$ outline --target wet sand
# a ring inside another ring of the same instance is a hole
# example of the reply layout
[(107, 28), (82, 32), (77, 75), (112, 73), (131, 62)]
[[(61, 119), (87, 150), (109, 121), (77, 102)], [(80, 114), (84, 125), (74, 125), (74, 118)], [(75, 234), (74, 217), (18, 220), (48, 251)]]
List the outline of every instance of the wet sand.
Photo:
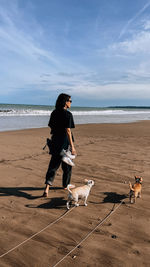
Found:
[[(149, 266), (150, 258), (150, 213), (149, 209), (150, 197), (150, 186), (149, 182), (150, 168), (150, 121), (125, 124), (95, 124), (77, 125), (73, 132), (75, 139), (75, 144), (78, 155), (75, 160), (75, 166), (73, 170), (71, 183), (78, 186), (84, 183), (84, 179), (93, 179), (95, 183), (88, 199), (88, 207), (83, 206), (82, 200), (80, 206), (73, 209), (60, 220), (14, 250), (0, 258), (0, 266), (23, 267), (49, 267), (53, 266), (76, 246), (114, 209), (120, 205), (118, 209), (83, 242), (57, 266), (103, 266)], [(0, 206), (1, 210), (0, 217), (0, 256), (47, 226), (66, 212), (67, 191), (62, 188), (62, 172), (60, 167), (57, 173), (54, 183), (49, 192), (48, 198), (41, 197), (43, 193), (46, 172), (50, 157), (47, 151), (42, 149), (49, 134), (49, 128), (43, 128), (6, 132), (0, 132)], [(128, 182), (134, 183), (134, 175), (139, 175), (143, 177), (142, 198), (138, 198), (136, 204), (130, 204), (128, 196), (129, 190)]]

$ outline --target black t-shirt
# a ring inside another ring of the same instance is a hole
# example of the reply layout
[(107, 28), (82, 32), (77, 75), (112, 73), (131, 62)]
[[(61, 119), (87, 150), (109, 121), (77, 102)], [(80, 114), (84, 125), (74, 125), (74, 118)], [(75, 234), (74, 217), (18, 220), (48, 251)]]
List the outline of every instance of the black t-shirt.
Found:
[(66, 128), (75, 128), (74, 122), (73, 118), (72, 113), (67, 110), (64, 109), (58, 110), (55, 109), (51, 114), (50, 119), (48, 125), (51, 129), (51, 134), (60, 134), (65, 132), (66, 130)]
[(55, 109), (56, 110), (52, 111), (48, 125), (51, 129), (52, 138), (52, 145), (51, 154), (58, 154), (60, 153), (62, 149), (67, 149), (69, 144), (69, 142), (66, 131), (66, 128), (75, 128), (74, 122), (73, 118), (72, 113), (67, 110), (63, 109), (59, 110)]

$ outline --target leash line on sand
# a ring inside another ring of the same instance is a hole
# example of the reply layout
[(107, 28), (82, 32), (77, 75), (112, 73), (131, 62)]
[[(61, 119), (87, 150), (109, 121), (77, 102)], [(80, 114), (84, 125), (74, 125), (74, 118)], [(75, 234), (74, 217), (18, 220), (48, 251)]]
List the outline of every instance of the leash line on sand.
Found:
[(54, 265), (51, 267), (55, 267), (57, 266), (68, 256), (77, 248), (90, 236), (93, 232), (107, 220), (118, 208), (122, 205), (124, 201), (122, 200), (119, 205), (115, 208), (113, 207), (109, 213), (105, 216), (95, 228), (86, 235), (84, 239), (83, 239), (71, 250), (62, 258)]
[[(68, 256), (81, 244), (90, 236), (93, 232), (109, 218), (121, 205), (123, 203), (123, 199), (121, 202), (115, 209), (113, 207), (112, 209), (101, 221), (93, 230), (86, 235), (84, 239), (83, 239), (69, 252), (61, 259), (54, 265), (52, 266), (54, 267), (58, 265), (60, 263)], [(25, 240), (14, 247), (6, 252), (0, 255), (0, 259), (1, 258), (18, 248), (22, 245), (24, 244), (39, 234), (45, 230), (49, 227), (61, 220), (61, 219), (75, 208), (75, 205), (74, 207), (69, 210), (68, 210), (59, 217), (54, 221), (50, 223), (42, 229), (28, 238), (26, 239)]]
[(61, 219), (75, 208), (75, 206), (69, 210), (65, 211), (65, 213), (64, 213), (54, 221), (50, 223), (45, 227), (39, 231), (23, 241), (23, 242), (20, 243), (11, 249), (4, 253), (0, 255), (0, 259), (1, 258), (13, 251), (19, 247), (33, 238), (45, 230), (49, 227), (61, 220)]

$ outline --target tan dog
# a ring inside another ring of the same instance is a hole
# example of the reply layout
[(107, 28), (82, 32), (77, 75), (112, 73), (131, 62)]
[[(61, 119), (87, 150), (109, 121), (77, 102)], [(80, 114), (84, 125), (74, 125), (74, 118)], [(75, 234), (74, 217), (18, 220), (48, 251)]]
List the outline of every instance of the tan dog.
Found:
[[(129, 195), (130, 203), (136, 203), (135, 202), (136, 202), (136, 198), (138, 197), (142, 198), (141, 197), (142, 183), (143, 179), (142, 177), (136, 176), (135, 177), (135, 185), (134, 183), (133, 187), (129, 181), (130, 192)], [(134, 198), (134, 202), (132, 201), (132, 198)]]
[(87, 206), (87, 199), (89, 195), (91, 189), (94, 184), (94, 181), (93, 180), (89, 180), (85, 179), (85, 183), (87, 183), (83, 186), (77, 187), (75, 189), (75, 186), (70, 184), (67, 186), (68, 192), (69, 190), (67, 205), (67, 209), (69, 209), (69, 204), (71, 200), (75, 201), (75, 206), (79, 206), (79, 202), (78, 204), (79, 197), (80, 198), (84, 199), (84, 205)]

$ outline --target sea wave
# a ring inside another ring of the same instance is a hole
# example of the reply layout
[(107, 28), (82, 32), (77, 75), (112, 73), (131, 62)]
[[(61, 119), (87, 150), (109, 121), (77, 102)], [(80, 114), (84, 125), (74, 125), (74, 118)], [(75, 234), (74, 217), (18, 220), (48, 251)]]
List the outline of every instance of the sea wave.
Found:
[[(79, 110), (71, 110), (72, 114), (76, 116), (104, 116), (123, 115), (131, 115), (146, 114), (150, 114), (150, 109), (144, 110), (139, 109), (134, 110), (118, 109), (112, 109), (94, 110), (83, 110), (77, 109)], [(31, 109), (0, 109), (0, 116), (40, 116), (48, 116), (51, 114), (52, 110), (51, 111), (49, 110)]]
[(0, 116), (38, 116), (36, 115), (41, 116), (42, 116), (46, 115), (44, 116), (50, 115), (51, 112), (48, 110), (38, 110), (22, 109), (23, 110), (19, 109), (20, 110), (15, 109), (9, 110), (5, 110), (1, 109), (0, 112)]
[(104, 116), (105, 114), (105, 116), (109, 115), (107, 116), (114, 115), (129, 115), (132, 114), (130, 115), (134, 114), (132, 115), (141, 114), (150, 114), (150, 110), (144, 111), (139, 110), (139, 111), (119, 110), (101, 110), (95, 111), (95, 110), (93, 111), (73, 111), (72, 114), (75, 115), (89, 115), (87, 116), (91, 115)]

